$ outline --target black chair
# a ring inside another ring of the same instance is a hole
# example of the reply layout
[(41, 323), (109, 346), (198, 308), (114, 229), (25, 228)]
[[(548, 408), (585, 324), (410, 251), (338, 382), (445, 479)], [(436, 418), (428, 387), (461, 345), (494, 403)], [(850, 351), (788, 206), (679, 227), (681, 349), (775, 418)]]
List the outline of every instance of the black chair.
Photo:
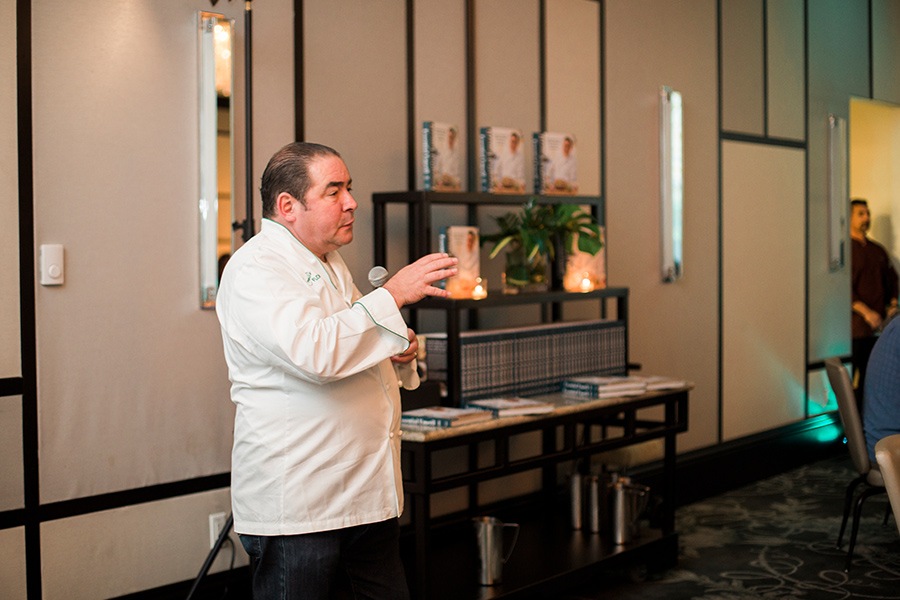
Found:
[(862, 483), (867, 487), (856, 498), (848, 552), (844, 571), (849, 572), (858, 531), (860, 515), (864, 501), (870, 496), (886, 492), (884, 481), (879, 467), (871, 462), (868, 454), (861, 420), (849, 374), (839, 358), (834, 357), (824, 360), (829, 381), (837, 399), (839, 412), (853, 465), (859, 474), (847, 487), (843, 516), (837, 543), (837, 548), (841, 547), (844, 533), (857, 486)]

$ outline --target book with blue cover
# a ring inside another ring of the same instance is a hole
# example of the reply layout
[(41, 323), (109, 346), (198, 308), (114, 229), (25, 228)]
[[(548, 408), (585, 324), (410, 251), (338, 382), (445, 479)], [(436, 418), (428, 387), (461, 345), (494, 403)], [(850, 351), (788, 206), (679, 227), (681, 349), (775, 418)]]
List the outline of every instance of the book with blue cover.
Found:
[(647, 390), (647, 383), (645, 379), (640, 377), (620, 376), (583, 376), (566, 379), (562, 382), (561, 389), (563, 394), (580, 396), (587, 398), (604, 398), (639, 395), (644, 394)]
[(534, 172), (534, 190), (536, 194), (555, 195), (576, 195), (578, 191), (576, 142), (574, 134), (549, 132), (534, 132), (533, 136)]
[(417, 427), (455, 427), (490, 420), (495, 417), (490, 411), (473, 408), (458, 408), (439, 406), (420, 408), (401, 412), (401, 425)]
[(496, 417), (503, 417), (525, 415), (537, 415), (553, 412), (555, 406), (551, 403), (518, 397), (505, 397), (503, 398), (488, 398), (468, 401), (465, 405), (469, 408), (473, 408), (491, 411)]
[(461, 191), (463, 176), (463, 155), (464, 151), (460, 148), (458, 128), (454, 125), (435, 121), (425, 121), (423, 125), (423, 183), (425, 191), (441, 191), (456, 192)]
[(521, 132), (517, 129), (498, 127), (482, 127), (480, 131), (480, 169), (481, 191), (493, 193), (520, 194), (525, 193), (525, 163)]

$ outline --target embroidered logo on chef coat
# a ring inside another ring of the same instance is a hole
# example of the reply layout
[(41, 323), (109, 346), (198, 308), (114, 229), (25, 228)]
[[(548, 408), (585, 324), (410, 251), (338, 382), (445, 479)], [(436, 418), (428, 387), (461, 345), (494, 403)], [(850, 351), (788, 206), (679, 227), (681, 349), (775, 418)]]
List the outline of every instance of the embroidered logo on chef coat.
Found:
[(306, 271), (305, 276), (306, 283), (311, 286), (316, 282), (320, 280), (321, 276), (318, 274), (313, 274), (312, 272)]

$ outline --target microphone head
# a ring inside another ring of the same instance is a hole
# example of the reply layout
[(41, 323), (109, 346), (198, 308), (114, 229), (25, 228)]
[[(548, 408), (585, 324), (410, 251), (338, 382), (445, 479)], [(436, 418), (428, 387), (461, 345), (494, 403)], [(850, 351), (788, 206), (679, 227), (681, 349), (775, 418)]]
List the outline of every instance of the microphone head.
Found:
[(373, 287), (378, 288), (382, 286), (388, 279), (388, 272), (383, 266), (375, 266), (368, 272), (368, 280)]

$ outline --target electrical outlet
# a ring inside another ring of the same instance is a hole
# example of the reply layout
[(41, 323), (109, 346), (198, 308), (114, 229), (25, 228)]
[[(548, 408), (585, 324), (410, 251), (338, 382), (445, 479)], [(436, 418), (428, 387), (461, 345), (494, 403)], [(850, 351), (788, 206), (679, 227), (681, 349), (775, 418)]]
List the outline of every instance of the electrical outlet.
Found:
[(212, 549), (217, 541), (225, 524), (226, 518), (226, 513), (224, 512), (215, 513), (209, 514), (209, 524), (210, 548)]

